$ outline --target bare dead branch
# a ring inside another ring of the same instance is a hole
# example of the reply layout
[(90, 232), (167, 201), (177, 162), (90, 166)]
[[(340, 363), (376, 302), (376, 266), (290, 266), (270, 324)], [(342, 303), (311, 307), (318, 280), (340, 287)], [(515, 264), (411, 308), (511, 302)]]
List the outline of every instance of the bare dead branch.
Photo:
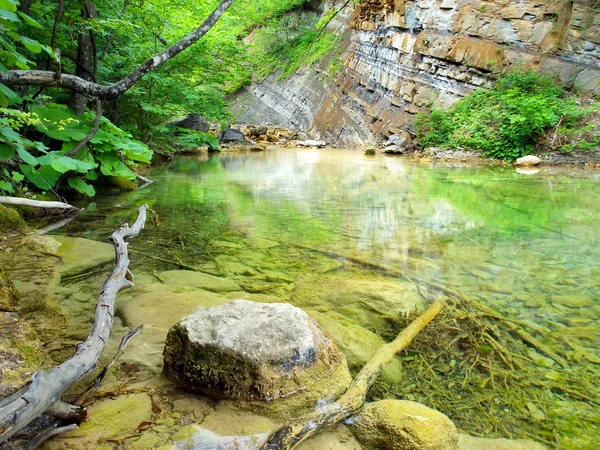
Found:
[(12, 197), (4, 196), (0, 196), (0, 204), (5, 204), (19, 206), (25, 206), (41, 208), (71, 210), (80, 211), (80, 209), (66, 203), (53, 201), (40, 201), (23, 198)]
[(292, 420), (275, 431), (271, 433), (266, 443), (261, 446), (259, 450), (287, 450), (295, 448), (300, 443), (324, 428), (344, 420), (359, 410), (365, 403), (368, 390), (385, 364), (389, 363), (396, 354), (408, 346), (414, 337), (428, 324), (434, 319), (445, 306), (443, 300), (436, 300), (425, 313), (416, 319), (406, 328), (401, 332), (393, 342), (384, 345), (378, 349), (352, 382), (347, 390), (337, 401), (304, 416)]
[(126, 224), (121, 225), (110, 237), (115, 247), (116, 259), (116, 267), (106, 280), (98, 297), (93, 325), (88, 338), (76, 348), (75, 355), (63, 363), (47, 371), (41, 371), (35, 374), (26, 386), (14, 394), (0, 401), (0, 444), (17, 433), (33, 420), (50, 409), (60, 398), (65, 391), (77, 381), (90, 373), (96, 366), (111, 332), (116, 295), (119, 291), (133, 286), (132, 275), (128, 268), (129, 264), (128, 252), (126, 239), (137, 236), (144, 227), (148, 205), (139, 206), (137, 219), (131, 228)]
[(72, 150), (65, 154), (65, 156), (71, 157), (77, 154), (93, 137), (99, 129), (101, 117), (102, 117), (102, 102), (100, 99), (96, 99), (96, 114), (93, 126), (87, 136), (75, 146)]

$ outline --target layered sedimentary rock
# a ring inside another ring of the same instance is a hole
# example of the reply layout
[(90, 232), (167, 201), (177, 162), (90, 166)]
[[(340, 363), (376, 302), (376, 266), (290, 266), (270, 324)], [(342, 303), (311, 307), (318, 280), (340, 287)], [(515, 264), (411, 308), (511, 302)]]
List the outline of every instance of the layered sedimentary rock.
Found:
[[(347, 145), (380, 141), (401, 130), (410, 130), (416, 113), (432, 107), (446, 108), (476, 88), (489, 85), (494, 73), (521, 66), (556, 75), (562, 82), (593, 93), (600, 93), (600, 4), (595, 0), (519, 0), (515, 1), (501, 0), (486, 1), (474, 0), (362, 0), (349, 17), (350, 36), (343, 69), (327, 88), (328, 96), (313, 96), (312, 90), (279, 90), (276, 95), (282, 104), (291, 94), (294, 103), (303, 104), (304, 113), (298, 116), (290, 109), (290, 125), (309, 130), (311, 137)], [(311, 86), (312, 78), (305, 74), (306, 80), (288, 80), (303, 82), (303, 86)], [(277, 83), (270, 83), (269, 87), (261, 86), (262, 91), (273, 90)]]

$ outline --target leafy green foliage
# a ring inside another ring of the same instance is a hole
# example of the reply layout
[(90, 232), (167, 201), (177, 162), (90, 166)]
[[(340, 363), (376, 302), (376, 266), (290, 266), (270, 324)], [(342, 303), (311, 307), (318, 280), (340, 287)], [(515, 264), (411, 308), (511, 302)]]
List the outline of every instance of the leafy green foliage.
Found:
[(490, 90), (480, 89), (457, 103), (447, 111), (434, 109), (429, 115), (420, 115), (415, 124), (420, 142), (424, 147), (435, 146), (445, 148), (464, 148), (484, 151), (487, 156), (508, 160), (513, 160), (533, 151), (536, 145), (548, 130), (560, 123), (564, 127), (573, 127), (579, 119), (591, 111), (579, 107), (573, 97), (566, 97), (564, 90), (551, 77), (528, 71), (515, 71), (500, 78)]
[[(68, 185), (78, 192), (93, 196), (95, 192), (93, 187), (87, 184), (84, 178), (92, 181), (98, 179), (98, 172), (105, 176), (117, 176), (134, 180), (135, 175), (129, 168), (140, 162), (149, 163), (153, 152), (145, 145), (132, 139), (130, 135), (105, 118), (100, 120), (100, 128), (88, 145), (73, 156), (66, 155), (91, 131), (95, 117), (94, 113), (89, 111), (77, 117), (64, 105), (54, 104), (34, 105), (29, 113), (10, 109), (0, 109), (0, 160), (18, 158), (20, 172), (25, 179), (35, 187), (44, 191), (54, 189), (65, 176), (68, 180)], [(37, 131), (39, 139), (35, 141), (25, 137), (25, 132), (32, 128)]]
[(184, 129), (179, 129), (178, 134), (175, 139), (176, 145), (181, 148), (194, 148), (203, 145), (207, 145), (212, 150), (218, 150), (219, 146), (219, 141), (216, 136), (210, 133)]
[(327, 14), (319, 20), (316, 16), (290, 14), (277, 19), (272, 23), (254, 30), (255, 35), (253, 47), (251, 51), (256, 62), (256, 72), (263, 77), (280, 69), (279, 79), (283, 79), (302, 67), (309, 67), (323, 60), (339, 46), (341, 37), (334, 33), (323, 30), (329, 18)]
[[(0, 71), (6, 73), (8, 69), (15, 66), (24, 70), (32, 67), (35, 64), (20, 52), (17, 45), (18, 42), (30, 52), (34, 54), (38, 54), (43, 51), (54, 57), (53, 51), (47, 46), (41, 44), (36, 40), (21, 34), (21, 29), (25, 26), (43, 28), (39, 23), (27, 15), (17, 10), (19, 4), (19, 0), (0, 0)], [(6, 106), (19, 103), (21, 99), (19, 95), (4, 85), (0, 83), (0, 106)]]

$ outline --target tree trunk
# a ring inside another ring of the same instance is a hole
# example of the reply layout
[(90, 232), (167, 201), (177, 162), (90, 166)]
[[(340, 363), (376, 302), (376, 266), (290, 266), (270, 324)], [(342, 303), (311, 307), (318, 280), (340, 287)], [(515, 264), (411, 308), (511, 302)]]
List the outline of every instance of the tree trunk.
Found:
[[(87, 22), (85, 29), (79, 34), (78, 43), (78, 48), (76, 64), (76, 76), (86, 81), (91, 81), (96, 82), (95, 75), (97, 73), (95, 69), (95, 54), (96, 50), (95, 45), (94, 33), (89, 23), (95, 16), (95, 4), (87, 0), (85, 0), (81, 14), (82, 19)], [(81, 114), (85, 112), (86, 106), (88, 99), (85, 95), (77, 92), (73, 92), (71, 103), (71, 107), (76, 114)]]

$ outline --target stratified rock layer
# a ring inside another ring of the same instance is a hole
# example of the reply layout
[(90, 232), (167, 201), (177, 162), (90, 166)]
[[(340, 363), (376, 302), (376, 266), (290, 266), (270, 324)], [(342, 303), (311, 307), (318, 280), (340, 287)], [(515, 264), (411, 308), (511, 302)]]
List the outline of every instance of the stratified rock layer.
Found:
[(300, 309), (287, 304), (265, 304), (241, 300), (234, 300), (224, 305), (204, 310), (185, 318), (171, 328), (167, 338), (164, 355), (165, 371), (179, 382), (187, 389), (217, 398), (268, 401), (293, 395), (307, 398), (313, 405), (325, 392), (329, 395), (339, 395), (348, 385), (350, 378), (344, 357), (313, 319)]
[(308, 131), (309, 138), (345, 145), (384, 143), (390, 136), (411, 130), (415, 115), (432, 107), (447, 108), (477, 88), (489, 86), (495, 72), (522, 66), (557, 76), (563, 82), (593, 93), (600, 93), (600, 13), (592, 0), (555, 0), (510, 2), (505, 0), (480, 1), (476, 0), (363, 0), (352, 10), (354, 4), (338, 0), (323, 0), (312, 4), (326, 10), (342, 10), (337, 18), (336, 31), (343, 35), (344, 62), (339, 73), (331, 78), (325, 67), (309, 70), (305, 69), (282, 81), (275, 75), (250, 87), (238, 96), (233, 108), (240, 122), (262, 123), (265, 119), (295, 130)]

